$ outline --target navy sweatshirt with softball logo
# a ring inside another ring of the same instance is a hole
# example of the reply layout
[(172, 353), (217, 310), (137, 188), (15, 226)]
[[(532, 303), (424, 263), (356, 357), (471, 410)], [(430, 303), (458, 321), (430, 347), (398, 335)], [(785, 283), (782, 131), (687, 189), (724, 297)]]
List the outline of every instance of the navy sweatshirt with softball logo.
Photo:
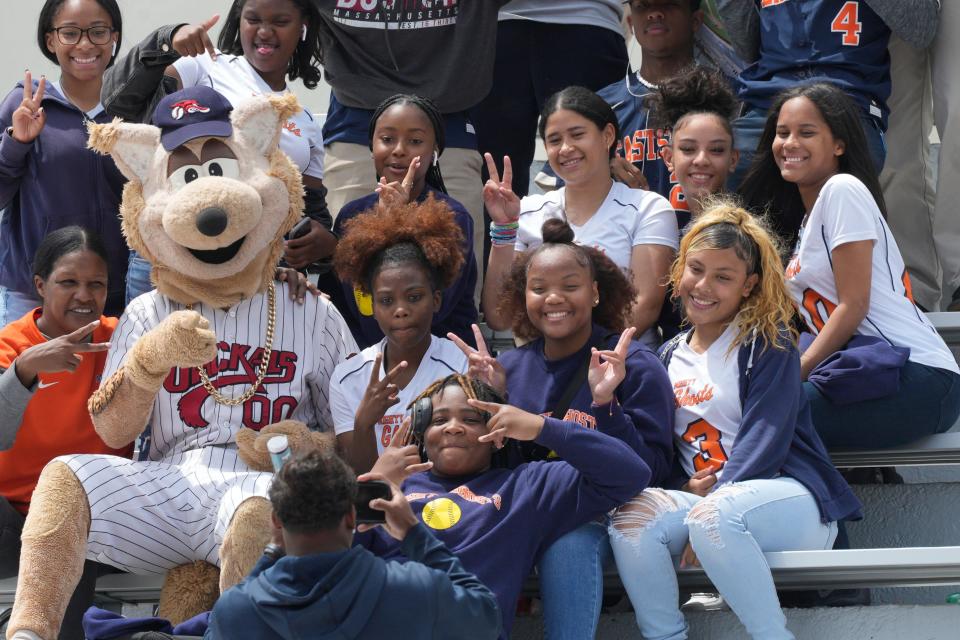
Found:
[[(444, 479), (428, 472), (413, 475), (404, 482), (403, 490), (415, 513), (462, 562), (465, 569), (475, 574), (496, 596), (504, 622), (500, 638), (509, 638), (515, 606), (523, 584), (542, 552), (561, 536), (630, 500), (648, 486), (651, 475), (649, 467), (628, 445), (601, 432), (548, 417), (536, 442), (558, 453), (565, 461), (527, 463), (512, 469), (491, 469), (474, 476)], [(401, 556), (404, 550), (381, 529), (357, 536), (357, 541), (379, 555), (389, 558)]]

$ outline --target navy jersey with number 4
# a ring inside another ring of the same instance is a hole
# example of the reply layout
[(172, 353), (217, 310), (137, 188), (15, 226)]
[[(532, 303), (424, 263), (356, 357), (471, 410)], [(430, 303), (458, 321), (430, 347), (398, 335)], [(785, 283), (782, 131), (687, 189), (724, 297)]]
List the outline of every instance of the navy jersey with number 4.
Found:
[(828, 81), (839, 86), (858, 102), (865, 111), (880, 120), (884, 129), (889, 110), (886, 104), (891, 88), (887, 47), (891, 32), (889, 28), (864, 0), (756, 0), (760, 18), (760, 54), (758, 60), (742, 72), (738, 85), (738, 97), (756, 108), (768, 109), (775, 95), (802, 82), (814, 80)]

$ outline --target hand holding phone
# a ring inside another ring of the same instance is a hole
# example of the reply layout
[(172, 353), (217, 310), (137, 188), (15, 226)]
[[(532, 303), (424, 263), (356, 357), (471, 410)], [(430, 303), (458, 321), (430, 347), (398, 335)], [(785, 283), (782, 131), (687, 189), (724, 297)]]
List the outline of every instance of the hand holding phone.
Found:
[[(370, 485), (372, 480), (378, 485), (386, 486), (390, 491), (386, 497), (375, 498), (367, 505), (373, 510), (383, 512), (383, 521), (382, 525), (391, 537), (401, 541), (405, 538), (409, 530), (418, 524), (419, 520), (414, 514), (409, 503), (399, 487), (385, 479), (381, 474), (373, 473), (367, 473), (358, 477), (359, 486)], [(366, 531), (378, 525), (369, 523), (358, 524), (358, 532)], [(358, 503), (360, 494), (365, 490), (360, 490), (358, 494)], [(384, 491), (381, 487), (375, 491)], [(358, 505), (358, 523), (360, 509)]]
[(386, 522), (385, 511), (369, 507), (372, 500), (379, 500), (389, 501), (393, 495), (390, 485), (385, 481), (375, 480), (358, 481), (358, 491), (355, 503), (357, 524), (382, 524)]

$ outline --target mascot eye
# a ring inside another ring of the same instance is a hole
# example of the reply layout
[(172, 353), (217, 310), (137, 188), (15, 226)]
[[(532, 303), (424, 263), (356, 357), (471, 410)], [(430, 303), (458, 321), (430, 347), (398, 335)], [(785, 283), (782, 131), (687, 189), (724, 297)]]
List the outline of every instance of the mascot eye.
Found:
[(176, 189), (181, 188), (187, 184), (197, 179), (201, 176), (202, 167), (195, 165), (185, 165), (178, 168), (170, 175), (168, 179), (171, 185)]
[(239, 163), (236, 159), (228, 158), (218, 158), (207, 161), (203, 166), (204, 170), (204, 175), (208, 175), (214, 177), (222, 177), (238, 179), (240, 175)]

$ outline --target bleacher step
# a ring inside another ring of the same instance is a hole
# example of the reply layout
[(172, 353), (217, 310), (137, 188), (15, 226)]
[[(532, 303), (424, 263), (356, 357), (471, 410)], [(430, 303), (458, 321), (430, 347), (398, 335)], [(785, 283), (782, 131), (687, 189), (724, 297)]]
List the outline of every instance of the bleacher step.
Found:
[[(837, 608), (786, 609), (788, 626), (798, 640), (947, 640), (957, 637), (960, 624), (960, 605), (903, 606), (887, 605), (883, 606)], [(687, 618), (690, 625), (689, 640), (742, 640), (747, 637), (743, 628), (733, 613), (728, 611), (688, 613)], [(632, 613), (602, 614), (596, 638), (600, 640), (639, 640), (640, 636)], [(538, 616), (516, 618), (510, 640), (531, 640), (544, 638), (542, 618)]]

